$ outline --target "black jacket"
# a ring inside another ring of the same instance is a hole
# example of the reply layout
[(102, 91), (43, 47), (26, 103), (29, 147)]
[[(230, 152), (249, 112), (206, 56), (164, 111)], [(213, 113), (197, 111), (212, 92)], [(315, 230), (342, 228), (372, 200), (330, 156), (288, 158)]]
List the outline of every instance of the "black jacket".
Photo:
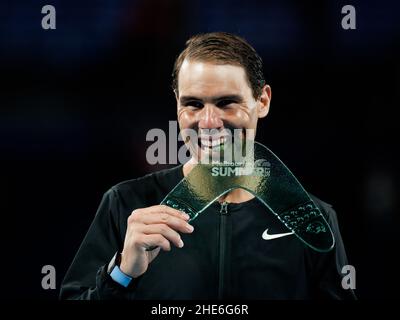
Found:
[(291, 235), (268, 241), (262, 238), (263, 231), (267, 229), (269, 233), (285, 233), (289, 230), (255, 198), (241, 204), (228, 204), (226, 212), (219, 203), (215, 203), (192, 222), (195, 231), (191, 234), (181, 234), (185, 246), (180, 249), (173, 246), (170, 252), (161, 251), (143, 275), (133, 281), (129, 287), (125, 288), (114, 282), (107, 272), (107, 265), (117, 251), (122, 250), (127, 225), (127, 219), (134, 209), (159, 204), (162, 200), (183, 177), (182, 165), (118, 184), (105, 193), (93, 222), (63, 281), (60, 295), (61, 299), (221, 299), (229, 298), (238, 299), (310, 299), (314, 298), (347, 299), (355, 299), (354, 292), (341, 288), (341, 272), (343, 265), (347, 264), (346, 256), (339, 230), (336, 214), (331, 206), (314, 197), (313, 199), (323, 212), (335, 235), (336, 244), (334, 249), (327, 253), (318, 253), (307, 247), (296, 236)]

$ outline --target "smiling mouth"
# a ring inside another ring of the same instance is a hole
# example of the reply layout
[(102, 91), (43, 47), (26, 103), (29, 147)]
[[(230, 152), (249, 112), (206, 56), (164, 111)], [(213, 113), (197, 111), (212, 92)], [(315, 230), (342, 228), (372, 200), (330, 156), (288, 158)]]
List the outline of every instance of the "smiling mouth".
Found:
[(211, 137), (200, 137), (199, 140), (199, 145), (202, 151), (211, 152), (219, 151), (223, 149), (228, 140), (228, 136), (224, 136), (219, 138), (214, 138), (210, 136)]

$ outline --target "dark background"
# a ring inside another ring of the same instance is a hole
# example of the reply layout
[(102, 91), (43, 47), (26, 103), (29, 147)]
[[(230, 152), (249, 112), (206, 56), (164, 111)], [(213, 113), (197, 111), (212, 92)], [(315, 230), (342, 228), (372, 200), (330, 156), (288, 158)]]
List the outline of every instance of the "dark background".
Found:
[[(61, 281), (92, 220), (103, 193), (114, 184), (163, 168), (147, 165), (145, 157), (147, 131), (152, 128), (168, 129), (168, 120), (176, 120), (175, 100), (169, 84), (172, 65), (188, 37), (199, 32), (228, 31), (244, 36), (263, 57), (267, 81), (272, 87), (271, 113), (262, 121), (257, 139), (273, 150), (293, 171), (308, 191), (335, 206), (350, 262), (357, 270), (357, 293), (360, 299), (376, 299), (395, 298), (398, 278), (397, 215), (399, 208), (398, 196), (397, 113), (400, 89), (399, 39), (400, 33), (400, 4), (395, 1), (230, 1), (204, 0), (188, 1), (124, 0), (80, 1), (2, 1), (0, 5), (0, 122), (2, 274), (1, 293), (5, 298), (56, 299)], [(55, 5), (57, 12), (57, 30), (41, 29), (41, 7), (46, 4)], [(45, 264), (55, 265), (57, 272), (57, 290), (43, 290), (41, 269)], [(357, 30), (343, 30), (341, 8), (348, 3), (356, 7)]]

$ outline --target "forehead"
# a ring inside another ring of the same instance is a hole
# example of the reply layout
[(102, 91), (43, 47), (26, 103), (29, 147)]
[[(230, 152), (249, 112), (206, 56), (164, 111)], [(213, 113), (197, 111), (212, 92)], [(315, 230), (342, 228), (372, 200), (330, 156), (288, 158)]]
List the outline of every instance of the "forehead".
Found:
[(178, 85), (179, 94), (192, 95), (206, 95), (233, 94), (240, 94), (244, 95), (251, 94), (251, 90), (246, 79), (247, 79), (245, 71), (243, 67), (228, 64), (224, 65), (207, 62), (184, 60), (179, 73), (178, 81), (179, 87)]

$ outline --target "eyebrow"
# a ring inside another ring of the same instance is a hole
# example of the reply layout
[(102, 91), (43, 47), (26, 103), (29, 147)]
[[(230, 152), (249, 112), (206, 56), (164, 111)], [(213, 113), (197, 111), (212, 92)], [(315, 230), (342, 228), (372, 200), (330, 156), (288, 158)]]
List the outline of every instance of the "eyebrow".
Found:
[(209, 102), (213, 102), (215, 104), (223, 100), (233, 100), (239, 102), (239, 103), (243, 101), (243, 97), (241, 95), (233, 94), (229, 94), (231, 95), (214, 96), (210, 97), (206, 97), (200, 98), (202, 97), (188, 96), (183, 96), (179, 99), (181, 104), (185, 104), (191, 101)]

